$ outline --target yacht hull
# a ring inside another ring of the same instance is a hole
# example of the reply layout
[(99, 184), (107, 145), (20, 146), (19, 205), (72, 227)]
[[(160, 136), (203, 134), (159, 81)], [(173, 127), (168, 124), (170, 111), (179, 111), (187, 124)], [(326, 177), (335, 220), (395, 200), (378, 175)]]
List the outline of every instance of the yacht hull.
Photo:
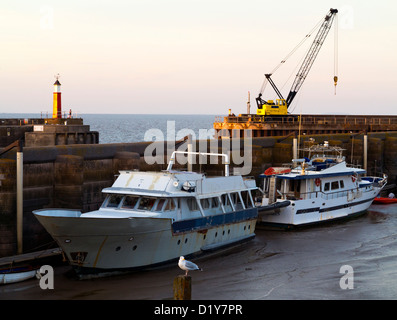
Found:
[(143, 268), (163, 263), (178, 258), (182, 255), (186, 256), (232, 244), (254, 237), (254, 233), (257, 216), (257, 208), (252, 208), (236, 212), (209, 217), (186, 220), (176, 222), (168, 218), (150, 218), (146, 217), (112, 218), (85, 217), (80, 212), (71, 210), (51, 209), (33, 211), (36, 217), (62, 249), (70, 264), (81, 270), (99, 271)]
[(325, 199), (321, 197), (292, 201), (290, 205), (276, 210), (268, 211), (263, 214), (259, 214), (258, 224), (263, 225), (287, 228), (298, 226), (303, 226), (322, 223), (329, 221), (333, 221), (357, 216), (364, 213), (372, 203), (374, 199), (379, 193), (382, 188), (375, 188), (369, 192), (357, 191), (355, 194), (346, 192), (346, 196), (333, 199)]

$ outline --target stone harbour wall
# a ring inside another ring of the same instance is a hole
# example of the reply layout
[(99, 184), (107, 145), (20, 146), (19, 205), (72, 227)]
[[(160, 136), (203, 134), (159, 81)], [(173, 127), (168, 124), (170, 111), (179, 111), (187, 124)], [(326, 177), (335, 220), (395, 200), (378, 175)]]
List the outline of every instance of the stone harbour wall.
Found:
[[(130, 170), (153, 171), (165, 170), (173, 147), (165, 154), (151, 154), (163, 160), (160, 164), (148, 164), (145, 160), (144, 155), (148, 142), (135, 143), (68, 145), (62, 145), (47, 147), (27, 147), (23, 149), (24, 164), (23, 169), (23, 246), (24, 252), (39, 250), (55, 244), (34, 216), (31, 211), (46, 208), (65, 208), (78, 209), (84, 212), (98, 209), (104, 199), (102, 189), (111, 186), (120, 170)], [(0, 257), (16, 254), (16, 152), (13, 150), (0, 157)], [(270, 166), (279, 166), (292, 161), (292, 137), (265, 137), (253, 139), (248, 147), (251, 169), (247, 175), (256, 177)], [(386, 133), (368, 133), (368, 175), (384, 173), (388, 174), (390, 184), (396, 184), (397, 172), (397, 131)], [(363, 165), (363, 135), (358, 135), (353, 138), (348, 134), (335, 134), (331, 135), (301, 136), (300, 145), (307, 144), (310, 138), (314, 138), (316, 144), (328, 141), (330, 145), (336, 145), (346, 149), (344, 154), (348, 163)], [(195, 164), (192, 170), (205, 172), (209, 175), (225, 174), (223, 163), (213, 164), (206, 164)], [(218, 140), (217, 152), (222, 152), (222, 147), (230, 145), (229, 141)], [(230, 173), (237, 166), (232, 153)], [(202, 142), (196, 141), (196, 151), (202, 151)], [(240, 157), (244, 152), (244, 143), (240, 141)], [(185, 164), (175, 164), (174, 168), (186, 168)], [(163, 142), (163, 150), (167, 150), (168, 144)], [(207, 141), (207, 147), (211, 142)]]

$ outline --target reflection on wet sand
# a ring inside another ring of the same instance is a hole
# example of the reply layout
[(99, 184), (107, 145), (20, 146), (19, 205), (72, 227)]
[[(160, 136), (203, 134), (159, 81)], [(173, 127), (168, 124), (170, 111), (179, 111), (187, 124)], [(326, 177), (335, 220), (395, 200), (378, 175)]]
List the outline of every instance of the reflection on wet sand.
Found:
[[(373, 205), (366, 214), (358, 218), (342, 222), (289, 231), (270, 231), (258, 229), (253, 240), (235, 247), (197, 258), (193, 261), (205, 270), (192, 275), (192, 300), (219, 300), (296, 299), (395, 299), (397, 295), (397, 279), (395, 275), (397, 264), (397, 205)], [(86, 280), (75, 280), (67, 276), (70, 266), (55, 267), (54, 290), (41, 290), (37, 279), (0, 287), (0, 299), (56, 299), (69, 300), (112, 299), (167, 300), (173, 297), (172, 287), (174, 278), (182, 272), (176, 262), (159, 268), (109, 277)], [(354, 281), (354, 289), (341, 289), (340, 284), (341, 275), (340, 268), (344, 265), (352, 266)]]

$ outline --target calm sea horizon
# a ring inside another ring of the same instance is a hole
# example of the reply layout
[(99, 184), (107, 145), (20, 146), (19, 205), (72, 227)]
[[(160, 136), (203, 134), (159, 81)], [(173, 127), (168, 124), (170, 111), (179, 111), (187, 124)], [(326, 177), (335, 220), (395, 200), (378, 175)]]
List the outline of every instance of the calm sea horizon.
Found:
[[(200, 139), (209, 139), (213, 138), (215, 132), (213, 126), (216, 115), (182, 114), (85, 114), (80, 114), (76, 117), (82, 118), (84, 124), (90, 126), (90, 131), (99, 131), (99, 143), (123, 143), (160, 140), (167, 141), (178, 140), (190, 133), (193, 137), (193, 140)], [(0, 113), (0, 118), (45, 118), (47, 115), (36, 113)]]

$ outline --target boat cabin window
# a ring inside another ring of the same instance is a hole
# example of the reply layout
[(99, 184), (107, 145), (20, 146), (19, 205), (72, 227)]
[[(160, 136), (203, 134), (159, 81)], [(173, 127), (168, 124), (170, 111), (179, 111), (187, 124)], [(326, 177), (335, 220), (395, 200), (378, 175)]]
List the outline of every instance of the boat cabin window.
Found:
[(197, 203), (196, 198), (192, 197), (187, 199), (187, 203), (190, 211), (195, 211), (199, 210), (198, 204)]
[(323, 191), (325, 191), (336, 190), (340, 188), (344, 188), (344, 184), (343, 180), (338, 181), (327, 182), (324, 184), (324, 188)]
[(162, 211), (162, 209), (165, 203), (166, 199), (159, 199), (159, 200), (155, 209), (155, 211)]
[(126, 196), (122, 204), (121, 208), (124, 209), (133, 209), (135, 206), (139, 198), (140, 197), (134, 196)]
[(246, 190), (248, 191), (241, 191), (241, 195), (246, 208), (252, 208), (253, 206), (250, 195), (250, 191)]
[(339, 182), (338, 181), (334, 181), (332, 182), (331, 183), (331, 190), (334, 190), (339, 189)]
[(235, 193), (231, 193), (230, 195), (233, 203), (235, 207), (235, 210), (239, 210), (244, 209), (244, 208), (239, 195), (236, 191)]
[(201, 207), (202, 205), (203, 210), (209, 209), (210, 207), (209, 199), (201, 199), (200, 201), (201, 203)]
[(213, 197), (211, 198), (201, 199), (200, 202), (203, 209), (203, 210), (213, 208), (218, 208), (219, 206), (219, 201), (218, 197)]
[(138, 209), (143, 210), (145, 210), (150, 211), (155, 203), (156, 202), (156, 198), (142, 197), (141, 197), (139, 202)]
[(289, 190), (292, 192), (295, 192), (300, 193), (300, 187), (301, 181), (299, 180), (289, 180), (290, 182), (289, 186)]
[(123, 197), (123, 195), (110, 195), (108, 198), (107, 204), (106, 207), (111, 208), (117, 208), (119, 205)]
[(173, 199), (159, 198), (154, 210), (157, 211), (173, 211), (176, 207)]
[(175, 204), (173, 200), (174, 199), (168, 199), (166, 204), (164, 208), (164, 211), (173, 211), (175, 208)]
[(211, 206), (212, 208), (216, 208), (219, 207), (219, 201), (218, 197), (212, 197), (214, 198), (210, 198), (211, 202)]
[(233, 210), (233, 209), (230, 202), (228, 195), (229, 194), (223, 194), (221, 197), (222, 202), (225, 210), (225, 212), (232, 212)]

